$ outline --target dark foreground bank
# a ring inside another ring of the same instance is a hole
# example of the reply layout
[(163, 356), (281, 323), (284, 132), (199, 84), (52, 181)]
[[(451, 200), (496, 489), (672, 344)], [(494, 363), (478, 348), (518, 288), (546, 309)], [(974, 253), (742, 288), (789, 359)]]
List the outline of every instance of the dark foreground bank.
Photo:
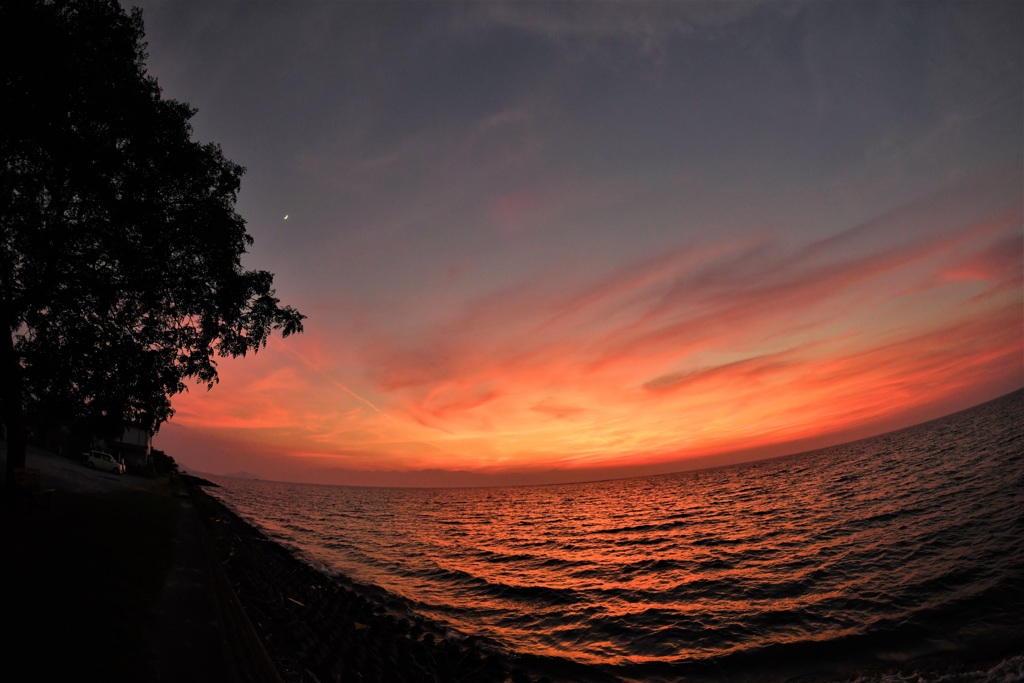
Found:
[[(55, 487), (45, 499), (31, 500), (6, 490), (0, 493), (0, 611), (5, 625), (4, 651), (7, 662), (6, 680), (78, 680), (141, 681), (174, 680), (162, 673), (162, 663), (181, 658), (183, 650), (190, 650), (197, 681), (211, 681), (218, 675), (219, 650), (211, 657), (187, 647), (186, 635), (208, 642), (219, 638), (213, 615), (209, 586), (167, 580), (177, 576), (179, 523), (188, 519), (182, 515), (182, 502), (166, 484), (147, 490), (128, 488), (86, 492), (62, 485), (61, 480), (43, 478), (45, 485)], [(209, 565), (204, 554), (187, 558), (186, 577)], [(175, 605), (175, 610), (164, 612), (164, 605)]]
[(31, 464), (42, 470), (41, 483), (55, 491), (35, 502), (0, 492), (0, 613), (5, 624), (4, 648), (10, 680), (192, 681), (297, 682), (371, 681), (420, 682), (545, 681), (546, 677), (527, 673), (507, 656), (480, 641), (450, 638), (422, 619), (400, 617), (401, 605), (389, 604), (386, 595), (319, 572), (300, 561), (188, 481), (173, 487), (166, 482), (116, 477), (89, 482), (96, 474), (70, 466), (57, 456), (38, 453)]

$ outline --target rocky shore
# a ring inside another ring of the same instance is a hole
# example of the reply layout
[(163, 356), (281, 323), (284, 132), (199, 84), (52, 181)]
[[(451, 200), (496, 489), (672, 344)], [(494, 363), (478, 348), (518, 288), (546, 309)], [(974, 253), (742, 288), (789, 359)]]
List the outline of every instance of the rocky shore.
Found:
[(549, 677), (528, 672), (494, 646), (476, 639), (455, 637), (423, 619), (411, 615), (397, 599), (314, 569), (271, 540), (196, 485), (192, 487), (194, 502), (202, 520), (217, 573), (228, 583), (282, 680), (291, 683), (328, 683), (352, 681), (410, 683), (550, 682)]

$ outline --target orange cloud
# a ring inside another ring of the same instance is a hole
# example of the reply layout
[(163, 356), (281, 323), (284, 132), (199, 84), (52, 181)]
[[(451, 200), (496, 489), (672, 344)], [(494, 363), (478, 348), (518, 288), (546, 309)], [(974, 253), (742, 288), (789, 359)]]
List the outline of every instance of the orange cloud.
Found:
[(478, 297), (457, 315), (399, 333), (364, 318), (360, 327), (332, 336), (312, 325), (302, 339), (273, 344), (254, 359), (224, 363), (223, 382), (210, 394), (195, 392), (175, 400), (178, 425), (230, 437), (263, 450), (319, 458), (358, 470), (439, 468), (484, 471), (559, 469), (646, 464), (838, 434), (860, 433), (931, 415), (928, 410), (958, 407), (957, 397), (988, 398), (1024, 384), (1021, 208), (972, 213), (963, 207), (977, 188), (963, 187), (892, 212), (828, 238), (795, 249), (763, 235), (742, 240), (696, 243), (626, 266), (592, 283), (565, 284), (556, 275)]

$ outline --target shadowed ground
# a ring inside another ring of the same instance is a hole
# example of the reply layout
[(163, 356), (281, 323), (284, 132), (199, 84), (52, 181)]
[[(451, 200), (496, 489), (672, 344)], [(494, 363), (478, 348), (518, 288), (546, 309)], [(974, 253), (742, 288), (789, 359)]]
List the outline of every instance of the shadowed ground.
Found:
[(13, 667), (27, 669), (30, 680), (179, 681), (318, 681), (475, 682), (532, 680), (501, 653), (479, 640), (446, 638), (434, 625), (410, 615), (387, 595), (314, 570), (265, 537), (190, 482), (175, 488), (164, 479), (96, 473), (69, 459), (33, 451), (27, 464), (40, 470), (43, 485), (57, 489), (49, 503), (31, 507), (5, 493), (0, 508), (4, 592), (0, 596), (3, 618), (14, 629), (6, 643)]
[(0, 534), (3, 550), (3, 592), (0, 597), (4, 619), (12, 629), (5, 645), (26, 667), (29, 680), (192, 681), (227, 681), (220, 625), (216, 616), (208, 559), (200, 544), (198, 519), (189, 501), (163, 479), (115, 475), (88, 470), (73, 460), (32, 451), (26, 464), (42, 471), (42, 485), (56, 489), (51, 497), (32, 503), (4, 492), (0, 498)]

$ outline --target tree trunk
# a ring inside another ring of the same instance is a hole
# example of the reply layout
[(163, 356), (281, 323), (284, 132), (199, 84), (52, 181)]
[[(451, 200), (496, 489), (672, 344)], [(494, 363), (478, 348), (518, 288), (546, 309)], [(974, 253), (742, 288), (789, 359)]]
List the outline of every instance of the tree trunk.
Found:
[(13, 490), (15, 483), (14, 472), (16, 468), (24, 467), (26, 463), (26, 450), (27, 444), (22, 397), (22, 384), (21, 367), (14, 343), (14, 336), (8, 330), (0, 363), (0, 383), (3, 393), (0, 397), (0, 408), (6, 429), (7, 451), (5, 474), (5, 487), (7, 491)]

